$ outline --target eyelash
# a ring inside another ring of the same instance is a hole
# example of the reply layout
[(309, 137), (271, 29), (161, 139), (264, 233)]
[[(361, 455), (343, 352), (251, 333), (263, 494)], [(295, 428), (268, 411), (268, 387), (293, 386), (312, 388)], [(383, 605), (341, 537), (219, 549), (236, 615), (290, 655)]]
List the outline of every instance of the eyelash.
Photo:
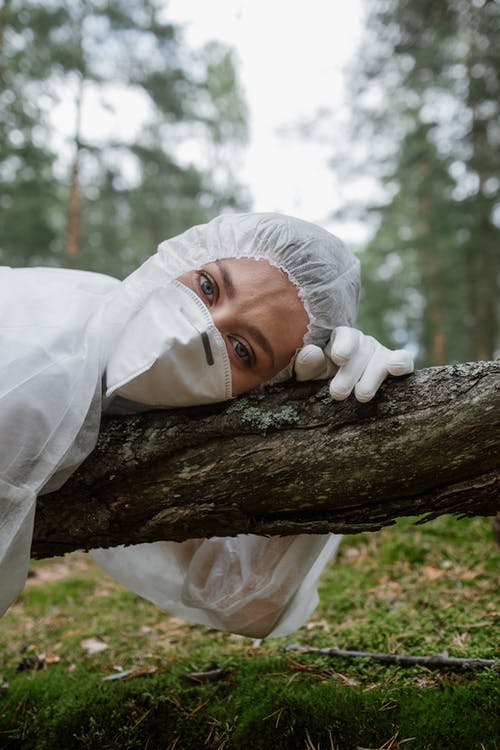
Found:
[[(219, 289), (215, 280), (205, 271), (197, 271), (198, 277), (197, 282), (201, 293), (206, 300), (211, 304), (219, 297)], [(245, 368), (250, 368), (254, 365), (255, 357), (252, 349), (245, 343), (239, 339), (228, 335), (228, 337), (235, 355)], [(236, 347), (238, 344), (244, 348), (246, 352), (246, 356), (244, 357), (239, 356), (236, 352)], [(202, 285), (205, 280), (211, 285), (213, 292), (208, 293), (203, 289)]]
[[(198, 285), (202, 294), (206, 298), (212, 303), (213, 299), (218, 297), (218, 287), (214, 279), (210, 275), (203, 271), (198, 271)], [(202, 285), (203, 281), (207, 281), (212, 287), (214, 291), (210, 294), (204, 291)]]
[[(253, 353), (247, 345), (238, 339), (228, 336), (229, 340), (237, 358), (245, 367), (250, 368), (253, 366)], [(237, 354), (236, 349), (237, 344), (245, 348), (246, 356), (242, 357)]]

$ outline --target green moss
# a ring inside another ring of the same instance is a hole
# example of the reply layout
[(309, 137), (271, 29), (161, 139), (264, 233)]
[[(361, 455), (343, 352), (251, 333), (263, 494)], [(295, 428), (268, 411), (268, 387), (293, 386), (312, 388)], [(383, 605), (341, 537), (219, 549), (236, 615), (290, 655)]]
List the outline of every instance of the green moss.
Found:
[[(485, 673), (474, 680), (474, 690), (466, 681), (448, 685), (445, 689), (401, 690), (389, 685), (372, 691), (340, 684), (335, 678), (319, 682), (313, 674), (303, 674), (295, 681), (290, 680), (290, 662), (283, 657), (257, 661), (241, 656), (227, 680), (214, 685), (189, 686), (180, 679), (183, 665), (179, 664), (167, 674), (134, 681), (101, 683), (96, 675), (86, 673), (72, 679), (60, 669), (30, 675), (29, 685), (17, 682), (0, 701), (0, 747), (30, 750), (101, 748), (132, 750), (139, 748), (222, 748), (244, 750), (292, 749), (307, 747), (307, 739), (315, 747), (334, 748), (380, 747), (395, 736), (407, 746), (420, 750), (475, 750), (496, 750), (500, 737), (495, 712), (499, 697), (498, 682), (493, 674)], [(468, 717), (461, 722), (456, 717)]]

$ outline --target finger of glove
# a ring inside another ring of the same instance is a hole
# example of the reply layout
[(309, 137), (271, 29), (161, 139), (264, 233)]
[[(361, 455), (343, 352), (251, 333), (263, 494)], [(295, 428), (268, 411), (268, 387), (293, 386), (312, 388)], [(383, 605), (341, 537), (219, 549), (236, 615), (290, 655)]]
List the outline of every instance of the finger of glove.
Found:
[(387, 361), (389, 350), (380, 345), (375, 351), (369, 361), (363, 373), (355, 387), (355, 396), (357, 400), (363, 403), (370, 401), (373, 398), (388, 374)]
[(345, 365), (341, 366), (330, 384), (330, 393), (333, 399), (338, 400), (343, 400), (350, 395), (355, 385), (362, 375), (366, 367), (367, 359), (363, 351), (358, 350)]
[(411, 373), (414, 371), (414, 363), (413, 358), (410, 352), (406, 350), (396, 350), (394, 351), (389, 351), (387, 362), (387, 368), (389, 373), (394, 376), (399, 376)]
[(325, 349), (325, 352), (337, 365), (342, 366), (348, 363), (360, 346), (364, 335), (356, 329), (344, 326), (335, 328)]
[(296, 379), (300, 381), (313, 380), (319, 380), (329, 378), (335, 370), (335, 367), (329, 358), (326, 357), (322, 349), (314, 345), (308, 345), (299, 350), (296, 356), (294, 368)]

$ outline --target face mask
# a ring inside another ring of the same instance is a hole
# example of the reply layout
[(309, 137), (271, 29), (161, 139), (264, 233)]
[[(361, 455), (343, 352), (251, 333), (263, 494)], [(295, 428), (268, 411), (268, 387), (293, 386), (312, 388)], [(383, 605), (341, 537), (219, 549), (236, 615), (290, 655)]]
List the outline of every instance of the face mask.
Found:
[(106, 368), (107, 397), (117, 395), (136, 403), (160, 407), (177, 407), (220, 402), (232, 398), (232, 390), (230, 362), (223, 338), (214, 324), (209, 311), (197, 295), (177, 280), (162, 286), (156, 286), (147, 290), (146, 296), (124, 327), (116, 345), (112, 349)]

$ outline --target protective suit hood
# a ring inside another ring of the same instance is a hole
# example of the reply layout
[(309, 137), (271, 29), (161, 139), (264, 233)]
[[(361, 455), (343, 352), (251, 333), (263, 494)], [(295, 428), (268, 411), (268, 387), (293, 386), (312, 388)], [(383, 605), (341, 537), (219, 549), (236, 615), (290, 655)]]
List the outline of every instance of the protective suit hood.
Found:
[(250, 213), (246, 214), (224, 214), (203, 225), (192, 227), (183, 233), (160, 244), (156, 253), (127, 279), (131, 282), (140, 279), (157, 279), (159, 274), (171, 279), (208, 263), (225, 258), (248, 258), (263, 259), (283, 270), (296, 287), (309, 318), (309, 327), (303, 344), (325, 345), (333, 328), (343, 325), (352, 326), (356, 318), (360, 287), (360, 272), (359, 261), (344, 245), (341, 240), (317, 225), (292, 217), (276, 213)]

